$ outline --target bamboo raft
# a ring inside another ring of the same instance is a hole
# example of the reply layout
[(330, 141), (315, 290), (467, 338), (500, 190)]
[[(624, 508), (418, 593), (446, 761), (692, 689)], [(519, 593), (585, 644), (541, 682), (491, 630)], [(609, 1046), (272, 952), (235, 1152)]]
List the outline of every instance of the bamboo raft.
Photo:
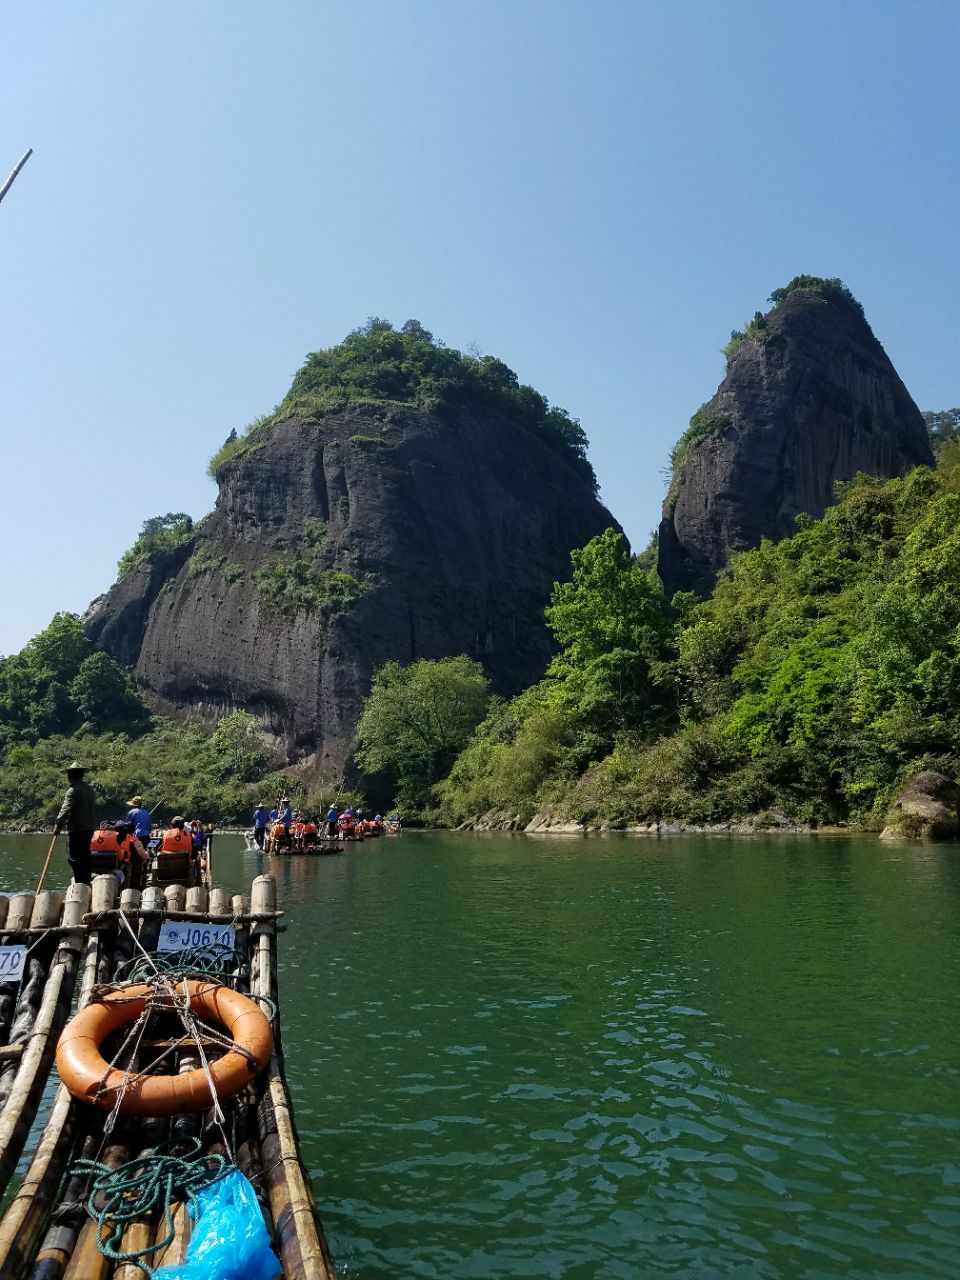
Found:
[[(139, 949), (155, 952), (163, 920), (234, 926), (237, 961), (222, 981), (253, 998), (273, 1021), (274, 1047), (269, 1065), (240, 1093), (219, 1103), (226, 1122), (218, 1125), (213, 1111), (162, 1118), (121, 1116), (105, 1138), (106, 1112), (76, 1101), (60, 1083), (27, 1169), (0, 1222), (0, 1280), (142, 1280), (144, 1272), (136, 1263), (114, 1263), (98, 1249), (99, 1224), (84, 1211), (82, 1176), (69, 1172), (77, 1158), (98, 1159), (112, 1168), (148, 1154), (165, 1142), (173, 1153), (201, 1141), (204, 1153), (229, 1156), (254, 1186), (285, 1280), (336, 1280), (302, 1160), (284, 1074), (277, 987), (277, 934), (280, 920), (273, 877), (257, 876), (249, 899), (220, 888), (169, 886), (119, 892), (115, 875), (99, 875), (90, 886), (74, 884), (66, 891), (0, 897), (0, 942), (28, 945), (19, 992), (0, 985), (0, 1194), (7, 1188), (30, 1134), (77, 985), (76, 1009), (85, 1007)], [(184, 1201), (173, 1205), (173, 1242), (148, 1260), (150, 1269), (183, 1262), (192, 1224)], [(165, 1237), (164, 1219), (152, 1216), (127, 1223), (122, 1248), (131, 1253)], [(168, 1048), (163, 1072), (186, 1071), (198, 1066), (197, 1048), (187, 1038), (149, 1042)]]

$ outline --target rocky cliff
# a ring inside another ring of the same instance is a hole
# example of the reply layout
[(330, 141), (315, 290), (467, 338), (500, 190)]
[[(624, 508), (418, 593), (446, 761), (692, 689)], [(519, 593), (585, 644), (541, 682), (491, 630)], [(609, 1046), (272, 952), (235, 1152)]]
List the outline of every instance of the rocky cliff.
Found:
[(97, 644), (134, 669), (139, 685), (161, 710), (210, 720), (237, 707), (252, 711), (279, 741), (289, 761), (311, 755), (326, 777), (338, 773), (350, 756), (355, 725), (374, 670), (383, 663), (467, 653), (483, 663), (498, 693), (514, 694), (540, 677), (552, 651), (543, 615), (554, 580), (569, 576), (569, 552), (615, 522), (597, 500), (588, 473), (493, 404), (436, 406), (358, 404), (337, 409), (295, 406), (260, 429), (216, 471), (220, 494), (214, 511), (180, 547), (146, 557), (90, 608), (84, 624)]
[(731, 339), (726, 376), (712, 399), (699, 410), (675, 450), (672, 481), (659, 530), (659, 569), (669, 594), (680, 589), (706, 590), (731, 553), (757, 546), (764, 537), (776, 540), (793, 533), (798, 513), (820, 516), (834, 501), (835, 485), (861, 472), (882, 477), (898, 476), (916, 465), (933, 463), (924, 420), (869, 326), (857, 301), (837, 282), (804, 277), (772, 295), (777, 304)]

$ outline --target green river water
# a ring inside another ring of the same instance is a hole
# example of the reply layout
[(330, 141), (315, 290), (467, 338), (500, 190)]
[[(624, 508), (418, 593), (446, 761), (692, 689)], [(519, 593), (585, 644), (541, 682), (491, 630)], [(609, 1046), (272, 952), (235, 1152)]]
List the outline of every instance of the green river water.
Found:
[[(785, 1278), (960, 1277), (960, 1034), (955, 1009), (960, 970), (960, 847), (886, 846), (872, 839), (674, 837), (573, 839), (407, 832), (400, 839), (370, 842), (336, 858), (271, 860), (245, 853), (238, 838), (217, 838), (215, 877), (237, 890), (263, 869), (276, 873), (290, 929), (280, 938), (282, 1021), (288, 1073), (303, 1149), (334, 1256), (345, 1280), (509, 1277), (628, 1280), (651, 1276)], [(0, 836), (0, 891), (31, 886), (47, 846), (43, 838)], [(52, 885), (67, 883), (61, 860)]]

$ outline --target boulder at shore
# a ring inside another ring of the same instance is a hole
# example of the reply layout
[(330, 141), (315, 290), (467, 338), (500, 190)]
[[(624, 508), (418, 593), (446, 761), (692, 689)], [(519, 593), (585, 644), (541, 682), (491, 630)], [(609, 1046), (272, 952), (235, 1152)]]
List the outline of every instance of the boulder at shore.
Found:
[(913, 838), (936, 840), (953, 838), (960, 832), (960, 786), (944, 775), (934, 771), (925, 771), (916, 775), (907, 785), (894, 805), (882, 834), (884, 839)]

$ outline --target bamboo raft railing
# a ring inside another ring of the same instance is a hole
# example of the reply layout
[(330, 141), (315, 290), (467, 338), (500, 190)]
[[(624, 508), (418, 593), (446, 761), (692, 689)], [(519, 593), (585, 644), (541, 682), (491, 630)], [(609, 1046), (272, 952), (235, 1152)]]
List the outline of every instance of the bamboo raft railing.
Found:
[[(15, 1041), (16, 1013), (12, 1018), (10, 1044), (0, 1051), (0, 1097), (8, 1076), (15, 1077), (0, 1118), (0, 1172), (5, 1186), (24, 1146), (49, 1072), (59, 1032), (67, 1019), (81, 953), (82, 965), (77, 1007), (81, 1009), (137, 950), (155, 951), (163, 919), (233, 923), (239, 964), (225, 981), (254, 998), (273, 1019), (274, 1051), (268, 1067), (241, 1093), (220, 1103), (227, 1122), (220, 1128), (212, 1111), (163, 1119), (120, 1117), (108, 1139), (104, 1138), (106, 1113), (75, 1101), (61, 1084), (23, 1180), (0, 1221), (0, 1280), (143, 1280), (144, 1272), (134, 1263), (113, 1263), (98, 1250), (98, 1225), (82, 1208), (83, 1178), (68, 1173), (77, 1158), (95, 1158), (112, 1167), (152, 1152), (160, 1143), (186, 1144), (200, 1137), (205, 1152), (230, 1156), (255, 1187), (286, 1280), (335, 1280), (335, 1271), (315, 1209), (309, 1181), (302, 1164), (284, 1073), (277, 986), (277, 933), (279, 925), (274, 878), (257, 876), (249, 899), (220, 888), (172, 886), (123, 891), (118, 909), (116, 877), (102, 874), (91, 887), (74, 885), (67, 892), (61, 923), (59, 895), (19, 895), (10, 899), (0, 931), (19, 937), (29, 929), (56, 928), (51, 940), (30, 933), (53, 958), (30, 1032)], [(149, 1259), (150, 1269), (183, 1262), (192, 1224), (184, 1202), (173, 1208), (175, 1232), (172, 1243)], [(127, 1224), (121, 1247), (130, 1253), (165, 1237), (163, 1222), (146, 1217)], [(176, 1056), (168, 1070), (185, 1071), (197, 1066), (196, 1046), (186, 1039), (162, 1042)], [(26, 971), (16, 1007), (27, 1002)], [(23, 1044), (21, 1058), (1, 1056)]]

